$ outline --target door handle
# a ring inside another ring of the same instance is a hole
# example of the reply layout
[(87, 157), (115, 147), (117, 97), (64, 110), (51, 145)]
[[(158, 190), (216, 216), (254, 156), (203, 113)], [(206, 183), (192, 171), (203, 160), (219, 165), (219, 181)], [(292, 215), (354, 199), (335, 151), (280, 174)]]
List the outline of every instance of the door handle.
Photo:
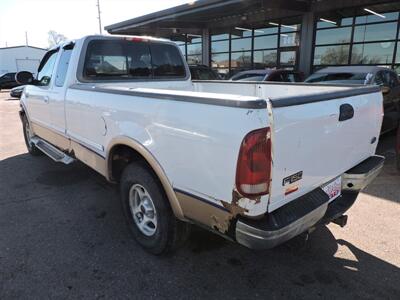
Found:
[(48, 96), (44, 96), (43, 98), (45, 103), (48, 104), (49, 102), (49, 97)]
[(348, 120), (353, 118), (354, 114), (354, 109), (352, 105), (348, 104), (342, 104), (340, 107), (339, 121), (343, 121)]

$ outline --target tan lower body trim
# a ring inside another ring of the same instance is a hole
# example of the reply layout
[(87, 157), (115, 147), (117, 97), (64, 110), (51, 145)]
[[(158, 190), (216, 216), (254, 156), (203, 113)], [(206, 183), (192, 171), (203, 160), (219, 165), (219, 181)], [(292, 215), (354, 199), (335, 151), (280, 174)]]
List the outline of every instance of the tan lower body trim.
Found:
[(177, 190), (175, 190), (178, 200), (183, 212), (185, 218), (195, 221), (218, 231), (225, 234), (228, 230), (233, 217), (233, 215), (222, 207), (218, 208), (201, 200), (200, 200), (193, 195)]
[(90, 150), (78, 143), (74, 141), (71, 141), (71, 151), (73, 151), (75, 157), (85, 164), (87, 165), (102, 175), (107, 178), (107, 164), (105, 158), (102, 157), (91, 150)]
[(107, 178), (107, 164), (105, 159), (93, 151), (83, 146), (77, 142), (73, 141), (62, 135), (54, 131), (36, 123), (32, 122), (32, 126), (34, 134), (55, 146), (61, 150), (66, 152), (73, 153), (73, 156), (102, 175)]
[(33, 133), (48, 142), (52, 144), (60, 149), (64, 151), (69, 151), (70, 147), (70, 140), (61, 134), (56, 132), (55, 131), (38, 124), (34, 122), (31, 122)]

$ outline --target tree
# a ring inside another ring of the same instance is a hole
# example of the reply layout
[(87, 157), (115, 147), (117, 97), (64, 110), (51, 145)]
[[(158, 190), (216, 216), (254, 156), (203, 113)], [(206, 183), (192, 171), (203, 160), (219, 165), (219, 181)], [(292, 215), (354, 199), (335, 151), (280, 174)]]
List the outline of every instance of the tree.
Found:
[(57, 31), (51, 30), (48, 33), (48, 40), (49, 46), (50, 48), (57, 45), (61, 42), (67, 40), (67, 37), (66, 37), (62, 34), (55, 32)]

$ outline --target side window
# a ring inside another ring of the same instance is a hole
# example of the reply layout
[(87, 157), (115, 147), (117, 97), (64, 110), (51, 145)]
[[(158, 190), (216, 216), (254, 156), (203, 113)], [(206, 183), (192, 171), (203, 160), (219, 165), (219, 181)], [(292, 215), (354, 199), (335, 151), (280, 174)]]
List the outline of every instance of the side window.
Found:
[(62, 53), (60, 58), (56, 74), (55, 84), (57, 87), (61, 87), (63, 86), (65, 81), (69, 63), (72, 51), (72, 49), (64, 49)]
[(54, 51), (51, 51), (46, 54), (43, 59), (39, 67), (37, 78), (38, 81), (40, 86), (48, 86), (50, 83), (53, 70), (58, 51), (58, 50)]

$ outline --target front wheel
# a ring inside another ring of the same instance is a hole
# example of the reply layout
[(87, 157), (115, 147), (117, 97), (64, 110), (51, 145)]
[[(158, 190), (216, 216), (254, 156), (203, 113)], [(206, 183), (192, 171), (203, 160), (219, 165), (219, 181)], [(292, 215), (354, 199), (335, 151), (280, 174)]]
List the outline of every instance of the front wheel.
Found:
[(121, 179), (120, 188), (122, 206), (127, 222), (135, 240), (146, 250), (151, 253), (157, 255), (168, 253), (178, 248), (185, 240), (189, 232), (189, 225), (175, 218), (163, 189), (155, 176), (144, 163), (132, 163), (124, 169)]
[(34, 156), (38, 156), (43, 154), (33, 143), (31, 140), (33, 133), (31, 129), (31, 126), (26, 116), (25, 115), (22, 117), (23, 133), (25, 142), (27, 149), (30, 154)]

